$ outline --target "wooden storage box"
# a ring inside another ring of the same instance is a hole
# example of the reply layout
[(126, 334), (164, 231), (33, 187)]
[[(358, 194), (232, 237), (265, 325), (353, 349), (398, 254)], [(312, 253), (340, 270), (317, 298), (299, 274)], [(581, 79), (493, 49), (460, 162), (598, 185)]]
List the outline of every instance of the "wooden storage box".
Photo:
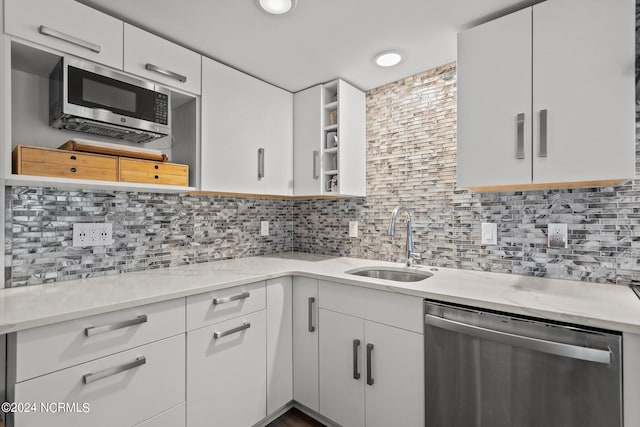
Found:
[(62, 150), (19, 145), (13, 150), (13, 173), (18, 174), (92, 180), (117, 181), (118, 158), (113, 156), (73, 152)]
[(156, 184), (173, 185), (188, 186), (188, 178), (189, 174), (187, 165), (136, 159), (119, 157), (119, 180), (127, 182), (149, 183)]

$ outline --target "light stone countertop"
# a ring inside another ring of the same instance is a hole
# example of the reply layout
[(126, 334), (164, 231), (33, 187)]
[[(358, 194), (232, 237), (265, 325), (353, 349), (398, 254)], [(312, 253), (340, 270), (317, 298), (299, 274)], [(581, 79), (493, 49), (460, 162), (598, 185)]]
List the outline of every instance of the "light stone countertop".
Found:
[(402, 267), (402, 264), (344, 257), (332, 257), (295, 253), (220, 261), (115, 275), (0, 290), (0, 334), (16, 331), (116, 310), (289, 275), (302, 276), (489, 309), (620, 331), (640, 334), (640, 301), (629, 287), (514, 275), (443, 268), (431, 271), (431, 267), (421, 266), (416, 269), (432, 272), (434, 277), (418, 282), (403, 283), (350, 275), (344, 271), (367, 266)]

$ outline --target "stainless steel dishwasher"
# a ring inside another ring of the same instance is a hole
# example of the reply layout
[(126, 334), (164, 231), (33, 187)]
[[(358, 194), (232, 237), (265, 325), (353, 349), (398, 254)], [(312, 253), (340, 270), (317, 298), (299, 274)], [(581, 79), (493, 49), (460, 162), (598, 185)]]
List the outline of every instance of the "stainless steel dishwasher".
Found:
[(436, 302), (425, 301), (425, 341), (426, 427), (622, 427), (621, 335), (612, 332), (556, 323), (535, 319)]

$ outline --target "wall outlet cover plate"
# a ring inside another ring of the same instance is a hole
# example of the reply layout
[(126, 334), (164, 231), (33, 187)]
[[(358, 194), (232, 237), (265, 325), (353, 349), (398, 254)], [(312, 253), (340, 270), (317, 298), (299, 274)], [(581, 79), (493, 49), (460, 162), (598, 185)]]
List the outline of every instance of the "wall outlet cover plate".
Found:
[(73, 223), (73, 246), (76, 247), (103, 246), (113, 245), (112, 223), (108, 223)]
[(561, 224), (550, 223), (548, 226), (548, 247), (553, 248), (568, 248), (568, 229), (567, 224)]

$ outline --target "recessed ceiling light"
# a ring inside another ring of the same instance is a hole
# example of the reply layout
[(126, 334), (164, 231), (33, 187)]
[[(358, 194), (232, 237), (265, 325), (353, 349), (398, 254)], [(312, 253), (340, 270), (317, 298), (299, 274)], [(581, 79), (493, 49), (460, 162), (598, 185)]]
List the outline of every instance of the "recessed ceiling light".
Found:
[(292, 10), (295, 6), (297, 0), (258, 0), (258, 3), (262, 9), (269, 13), (273, 14), (278, 15), (284, 14)]
[(401, 62), (402, 58), (399, 52), (393, 51), (386, 51), (380, 53), (375, 56), (375, 61), (378, 66), (385, 67), (389, 67), (394, 66)]

